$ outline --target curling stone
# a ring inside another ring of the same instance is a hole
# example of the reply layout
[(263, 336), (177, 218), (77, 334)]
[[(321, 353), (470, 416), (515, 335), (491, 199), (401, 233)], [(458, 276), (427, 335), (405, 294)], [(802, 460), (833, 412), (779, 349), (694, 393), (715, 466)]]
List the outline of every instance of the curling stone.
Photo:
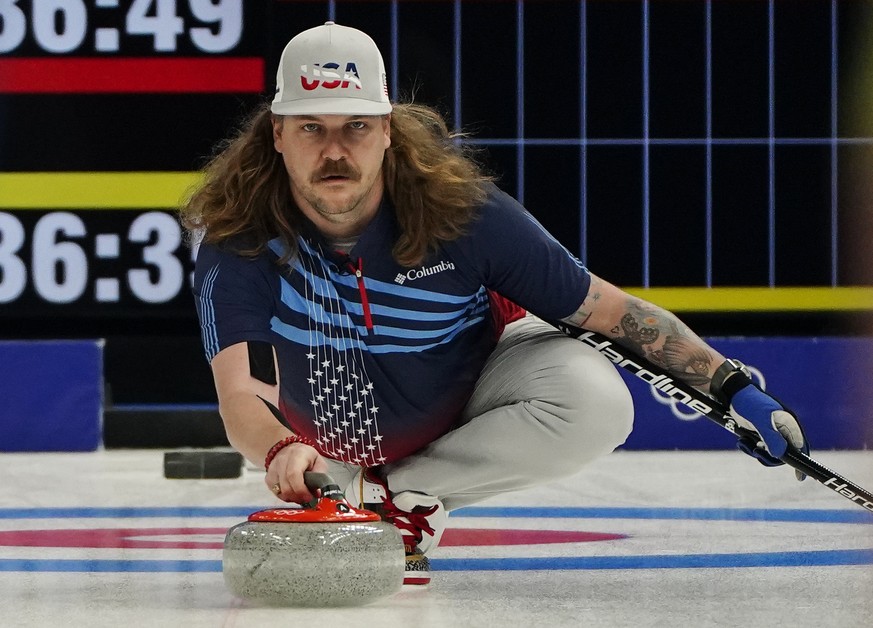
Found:
[(326, 474), (307, 472), (304, 476), (307, 487), (317, 496), (314, 502), (301, 508), (267, 509), (250, 514), (247, 521), (230, 528), (225, 537), (222, 564), (224, 579), (229, 590), (238, 597), (261, 604), (273, 606), (352, 606), (366, 604), (401, 590), (405, 569), (405, 552), (401, 535), (392, 524), (382, 521), (377, 513), (351, 507), (339, 486)]

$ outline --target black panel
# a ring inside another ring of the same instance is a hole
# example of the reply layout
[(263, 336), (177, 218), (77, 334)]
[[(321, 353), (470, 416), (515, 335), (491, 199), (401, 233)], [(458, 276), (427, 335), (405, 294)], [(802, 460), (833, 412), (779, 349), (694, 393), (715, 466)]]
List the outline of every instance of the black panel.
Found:
[[(871, 3), (816, 0), (800, 3), (633, 1), (626, 2), (534, 1), (423, 2), (268, 0), (244, 3), (244, 32), (235, 46), (215, 56), (255, 57), (264, 61), (263, 90), (249, 93), (43, 94), (0, 93), (0, 172), (131, 171), (189, 171), (197, 169), (254, 105), (273, 94), (278, 56), (291, 35), (330, 19), (368, 31), (383, 51), (394, 94), (437, 106), (451, 120), (474, 132), (484, 160), (510, 194), (522, 194), (531, 211), (570, 250), (583, 256), (593, 271), (624, 287), (640, 286), (648, 275), (652, 286), (703, 286), (709, 258), (715, 286), (830, 285), (835, 257), (838, 285), (871, 285), (873, 270), (864, 255), (873, 240), (870, 213), (873, 118), (869, 103)], [(130, 269), (156, 271), (142, 263), (142, 247), (125, 238), (132, 221), (152, 208), (128, 210), (68, 210), (84, 221), (88, 234), (65, 239), (82, 245), (90, 263), (82, 297), (67, 304), (47, 301), (31, 282), (18, 299), (0, 305), (1, 337), (106, 337), (107, 379), (118, 402), (213, 401), (210, 371), (203, 358), (187, 278), (191, 253), (182, 246), (175, 251), (186, 277), (172, 298), (149, 304), (133, 294), (128, 281)], [(692, 316), (701, 333), (836, 333), (849, 316), (734, 315)], [(86, 36), (71, 53), (52, 53), (30, 28), (19, 46), (0, 58), (113, 57), (97, 49), (96, 28), (124, 28), (124, 9), (100, 9), (88, 1)], [(187, 26), (172, 52), (156, 50), (153, 36), (121, 34), (117, 57), (210, 57), (192, 44), (190, 4), (174, 3)], [(837, 80), (839, 146), (832, 150), (831, 10), (837, 7)], [(3, 210), (28, 232), (27, 242), (16, 252), (30, 272), (32, 231), (51, 208), (24, 211)], [(93, 253), (97, 235), (120, 234), (119, 258), (97, 258)], [(119, 280), (119, 302), (96, 298), (97, 279)], [(711, 174), (712, 251), (706, 256), (707, 177)], [(707, 94), (706, 27), (711, 27), (711, 94)], [(773, 9), (773, 65), (770, 69), (770, 5)], [(64, 268), (56, 265), (54, 282), (64, 282)], [(14, 271), (0, 263), (0, 282)], [(29, 12), (30, 2), (13, 3)]]

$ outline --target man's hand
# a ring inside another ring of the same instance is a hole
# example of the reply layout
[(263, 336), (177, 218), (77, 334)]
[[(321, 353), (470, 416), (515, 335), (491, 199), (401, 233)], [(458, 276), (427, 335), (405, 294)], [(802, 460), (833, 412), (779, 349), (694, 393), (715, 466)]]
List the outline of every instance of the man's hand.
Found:
[[(795, 415), (778, 401), (755, 384), (748, 375), (748, 371), (740, 365), (737, 369), (730, 371), (722, 382), (715, 378), (713, 382), (713, 392), (718, 399), (728, 405), (731, 413), (739, 426), (756, 434), (758, 438), (741, 437), (736, 445), (740, 450), (754, 457), (766, 466), (775, 466), (784, 464), (781, 459), (786, 453), (789, 446), (804, 453), (809, 454), (809, 446), (802, 427)], [(806, 476), (797, 471), (798, 480), (804, 480)]]
[[(265, 476), (265, 482), (268, 488), (278, 497), (284, 501), (303, 504), (312, 502), (315, 498), (304, 483), (303, 472), (310, 471), (325, 473), (329, 470), (327, 464), (314, 447), (298, 442), (283, 447), (275, 456), (271, 462)], [(274, 489), (278, 486), (278, 492)]]
[[(782, 459), (789, 446), (808, 455), (809, 446), (799, 421), (793, 413), (750, 381), (732, 395), (730, 402), (731, 413), (736, 420), (738, 425), (758, 434), (760, 440), (753, 442), (747, 438), (740, 438), (736, 445), (740, 450), (756, 458), (765, 466), (774, 466), (783, 464)], [(805, 480), (806, 476), (797, 471), (797, 480)]]

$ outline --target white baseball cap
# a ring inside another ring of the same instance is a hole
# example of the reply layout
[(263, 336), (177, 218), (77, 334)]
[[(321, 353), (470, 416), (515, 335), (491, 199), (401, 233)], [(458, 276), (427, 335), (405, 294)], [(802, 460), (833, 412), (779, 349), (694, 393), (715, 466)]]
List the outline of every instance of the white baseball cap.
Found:
[(290, 40), (283, 51), (278, 68), (276, 94), (270, 110), (277, 115), (382, 115), (390, 113), (392, 109), (388, 94), (386, 72), (381, 54), (372, 38), (361, 31), (329, 21), (323, 25), (303, 31)]

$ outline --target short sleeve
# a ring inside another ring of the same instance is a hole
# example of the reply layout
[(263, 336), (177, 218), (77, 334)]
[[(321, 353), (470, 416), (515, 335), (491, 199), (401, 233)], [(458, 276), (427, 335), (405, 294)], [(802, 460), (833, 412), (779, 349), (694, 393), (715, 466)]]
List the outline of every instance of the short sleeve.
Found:
[(270, 327), (274, 309), (274, 295), (273, 276), (278, 283), (278, 276), (271, 267), (273, 263), (264, 256), (253, 258), (243, 257), (210, 244), (200, 246), (195, 267), (193, 290), (206, 358), (210, 362), (220, 350), (237, 343), (247, 341), (271, 341)]
[(509, 299), (537, 316), (548, 319), (559, 319), (567, 317), (577, 310), (586, 296), (590, 285), (590, 274), (583, 264), (548, 232), (519, 202), (501, 191), (495, 191), (490, 200), (482, 207), (480, 217), (472, 226), (465, 243), (468, 248), (464, 255), (472, 257), (481, 275), (483, 285)]

